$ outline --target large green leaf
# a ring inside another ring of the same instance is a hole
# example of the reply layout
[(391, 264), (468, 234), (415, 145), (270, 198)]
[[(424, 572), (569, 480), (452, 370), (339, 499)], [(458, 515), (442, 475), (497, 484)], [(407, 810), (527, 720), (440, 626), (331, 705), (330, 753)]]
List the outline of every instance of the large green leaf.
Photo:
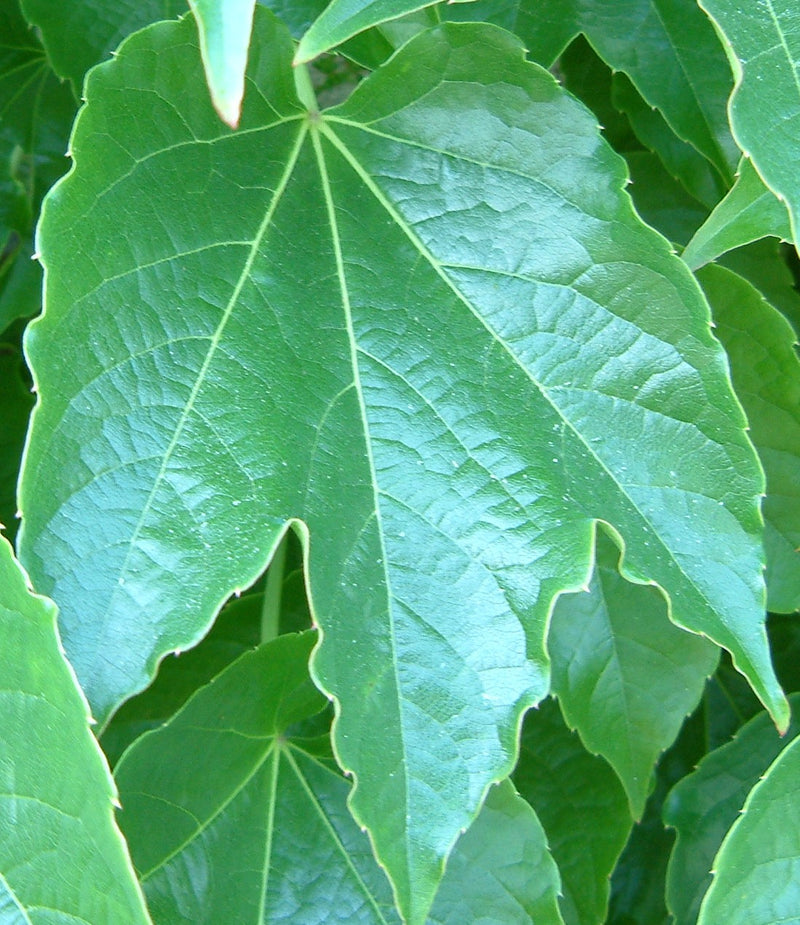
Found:
[(767, 236), (776, 236), (783, 240), (791, 240), (791, 230), (786, 208), (764, 184), (749, 158), (743, 157), (735, 184), (696, 233), (683, 252), (683, 258), (692, 269), (699, 268), (727, 251)]
[(521, 795), (530, 802), (543, 824), (553, 856), (558, 866), (562, 882), (561, 909), (567, 925), (593, 925), (605, 921), (609, 896), (609, 879), (633, 824), (626, 796), (616, 775), (604, 760), (587, 752), (577, 735), (566, 727), (556, 702), (549, 698), (526, 715), (522, 733), (520, 759), (514, 774), (514, 782)]
[(56, 922), (123, 922), (135, 925), (149, 921), (123, 840), (115, 824), (112, 805), (115, 795), (108, 768), (89, 729), (87, 706), (60, 648), (56, 627), (56, 610), (52, 602), (34, 595), (6, 540), (0, 536), (0, 651), (4, 652), (0, 672), (0, 710), (3, 734), (0, 738), (0, 916), (4, 922), (37, 925)]
[(706, 679), (714, 672), (719, 651), (705, 640), (679, 629), (669, 621), (663, 597), (656, 589), (634, 585), (624, 580), (617, 570), (618, 550), (602, 533), (597, 536), (597, 565), (586, 593), (560, 596), (554, 610), (548, 639), (553, 671), (553, 691), (559, 697), (567, 724), (578, 731), (588, 750), (605, 758), (617, 772), (629, 798), (632, 815), (641, 819), (658, 756), (674, 741), (686, 716), (695, 708), (700, 699)]
[(800, 15), (796, 0), (763, 0), (745, 4), (732, 0), (698, 0), (714, 21), (727, 41), (727, 48), (736, 79), (736, 87), (730, 100), (730, 120), (733, 132), (741, 148), (751, 159), (766, 183), (788, 207), (795, 242), (800, 243), (800, 66)]
[[(549, 66), (577, 34), (583, 33), (600, 56), (612, 69), (626, 73), (648, 104), (659, 109), (677, 135), (692, 144), (714, 164), (723, 179), (730, 179), (740, 154), (730, 134), (725, 107), (733, 82), (724, 51), (711, 25), (693, 0), (516, 0), (511, 5), (514, 15), (508, 16), (508, 4), (503, 4), (500, 10), (491, 2), (486, 12), (521, 36), (534, 60)], [(479, 16), (484, 5), (480, 0), (459, 11), (459, 15)]]
[(358, 782), (350, 806), (372, 837), (410, 921), (424, 916), (457, 833), (469, 824), (489, 784), (511, 770), (521, 712), (549, 689), (544, 633), (554, 595), (583, 585), (589, 574), (595, 521), (609, 522), (626, 546), (626, 575), (664, 587), (674, 620), (727, 646), (781, 725), (787, 709), (770, 664), (763, 623), (761, 475), (700, 290), (665, 240), (638, 220), (625, 193), (625, 165), (601, 140), (593, 118), (505, 32), (488, 26), (448, 25), (414, 38), (336, 110), (306, 112), (294, 96), (290, 36), (259, 6), (245, 107), (237, 134), (220, 127), (201, 81), (194, 20), (160, 24), (131, 37), (112, 62), (93, 71), (73, 138), (76, 167), (46, 202), (39, 237), (47, 278), (45, 314), (28, 331), (27, 348), (39, 393), (21, 481), (21, 551), (37, 582), (61, 607), (66, 648), (100, 720), (147, 683), (162, 655), (197, 642), (228, 595), (259, 577), (289, 523), (304, 539), (314, 616), (324, 635), (313, 664), (316, 681), (340, 704), (334, 738), (338, 759)]
[(19, 0), (26, 18), (40, 31), (52, 67), (59, 76), (70, 81), (76, 97), (80, 97), (86, 70), (106, 58), (128, 34), (156, 20), (173, 18), (188, 10), (186, 0), (74, 0), (64, 3), (53, 3), (49, 0)]
[(714, 878), (700, 908), (697, 925), (716, 925), (721, 922), (746, 925), (791, 925), (800, 921), (800, 739), (795, 738), (782, 752), (749, 794), (739, 817), (734, 823), (714, 860)]
[(69, 88), (61, 85), (49, 67), (43, 48), (21, 15), (18, 0), (1, 0), (0, 5), (0, 187), (0, 333), (15, 319), (36, 314), (40, 305), (37, 294), (41, 286), (41, 269), (31, 261), (32, 252), (31, 241), (33, 228), (44, 193), (68, 167), (67, 151), (69, 131), (76, 106)]
[[(757, 783), (771, 763), (797, 732), (795, 723), (788, 738), (780, 738), (766, 714), (762, 712), (743, 727), (732, 741), (709, 753), (694, 772), (684, 778), (672, 789), (665, 802), (663, 814), (665, 823), (677, 831), (677, 839), (670, 858), (667, 881), (667, 902), (677, 925), (692, 925), (696, 921), (701, 902), (712, 880), (711, 872), (714, 860), (727, 831), (737, 819), (748, 794)], [(732, 921), (757, 921), (749, 918), (733, 918)], [(800, 698), (792, 697), (794, 706), (800, 705)]]
[(197, 19), (201, 53), (212, 100), (216, 109), (223, 121), (235, 128), (239, 121), (253, 14), (256, 0), (188, 0)]
[[(373, 859), (368, 839), (345, 810), (350, 785), (336, 768), (325, 737), (309, 738), (312, 729), (305, 723), (327, 704), (309, 679), (307, 661), (316, 633), (282, 636), (237, 660), (198, 694), (163, 728), (138, 740), (123, 757), (116, 774), (124, 809), (120, 818), (156, 922), (295, 922), (385, 923), (397, 921), (388, 881)], [(430, 917), (430, 923), (460, 923), (485, 917), (509, 923), (560, 923), (557, 907), (558, 874), (536, 817), (507, 781), (490, 791), (483, 811), (455, 848)]]
[(800, 609), (800, 412), (800, 364), (795, 350), (796, 336), (789, 323), (745, 280), (725, 268), (709, 266), (698, 274), (712, 308), (717, 334), (728, 352), (734, 386), (751, 423), (751, 433), (767, 477), (766, 497), (763, 503), (767, 568), (768, 607), (771, 611), (790, 613)]

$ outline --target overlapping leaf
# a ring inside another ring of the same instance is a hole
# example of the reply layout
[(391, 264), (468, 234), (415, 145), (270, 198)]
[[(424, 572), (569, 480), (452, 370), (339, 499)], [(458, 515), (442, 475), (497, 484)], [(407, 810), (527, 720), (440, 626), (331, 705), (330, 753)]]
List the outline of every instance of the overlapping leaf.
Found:
[(749, 159), (743, 157), (735, 184), (688, 244), (682, 257), (693, 270), (699, 268), (727, 251), (767, 236), (774, 236), (786, 241), (791, 240), (791, 230), (786, 208), (765, 185)]
[[(779, 737), (766, 714), (762, 713), (742, 727), (735, 739), (707, 755), (694, 772), (681, 780), (670, 792), (664, 807), (664, 821), (676, 829), (677, 839), (670, 858), (667, 883), (667, 902), (677, 925), (692, 925), (696, 921), (701, 902), (712, 880), (711, 872), (714, 860), (727, 831), (737, 819), (749, 792), (757, 783), (772, 762), (798, 731), (794, 723), (788, 738)], [(800, 698), (791, 699), (795, 707), (800, 705)], [(784, 818), (777, 827), (782, 828), (787, 824)], [(724, 876), (729, 878), (733, 871), (725, 870)]]
[(800, 741), (796, 738), (782, 752), (749, 794), (740, 816), (733, 825), (714, 860), (715, 876), (700, 908), (697, 925), (715, 925), (720, 922), (765, 923), (791, 923), (800, 920), (800, 885), (798, 881), (800, 854)]
[(244, 88), (245, 74), (255, 0), (188, 0), (197, 19), (202, 58), (213, 103), (221, 118), (234, 128), (238, 125)]
[(553, 613), (548, 645), (553, 662), (553, 687), (570, 728), (577, 728), (589, 751), (604, 756), (618, 774), (626, 790), (634, 817), (641, 818), (658, 757), (675, 739), (684, 720), (699, 702), (706, 679), (714, 672), (719, 651), (703, 639), (680, 630), (669, 622), (663, 598), (655, 589), (629, 584), (617, 571), (618, 552), (607, 538), (598, 534), (597, 563), (587, 593), (560, 596)]
[(85, 74), (90, 67), (105, 59), (128, 34), (157, 20), (175, 17), (187, 11), (186, 0), (74, 0), (74, 2), (53, 4), (50, 0), (20, 0), (25, 17), (40, 31), (52, 67), (59, 76), (70, 81), (76, 97), (80, 98)]
[(700, 0), (700, 4), (711, 16), (728, 42), (729, 55), (736, 74), (736, 88), (730, 100), (730, 120), (733, 132), (742, 149), (751, 159), (766, 183), (788, 207), (795, 242), (800, 244), (800, 16), (795, 0), (763, 0), (745, 4), (728, 0)]
[(522, 733), (520, 760), (514, 774), (514, 782), (520, 793), (531, 803), (544, 826), (552, 854), (558, 865), (562, 883), (560, 904), (565, 921), (570, 925), (593, 925), (606, 920), (609, 895), (609, 879), (630, 831), (633, 822), (626, 797), (618, 778), (604, 760), (586, 751), (577, 735), (567, 728), (554, 701), (549, 699), (526, 715)]
[[(388, 882), (372, 857), (369, 841), (347, 812), (346, 801), (350, 786), (335, 766), (325, 734), (315, 736), (310, 719), (327, 704), (308, 678), (307, 659), (316, 634), (285, 635), (240, 658), (199, 693), (163, 728), (139, 740), (125, 755), (116, 773), (124, 810), (120, 817), (156, 923), (211, 921), (312, 923), (321, 921), (365, 924), (398, 922)], [(506, 922), (559, 923), (556, 901), (558, 874), (536, 817), (507, 781), (490, 791), (486, 804), (470, 830), (458, 841), (428, 922), (445, 924), (490, 918)]]
[(322, 53), (341, 44), (358, 33), (372, 27), (431, 5), (436, 0), (332, 0), (311, 26), (299, 43), (295, 58), (298, 63), (308, 62)]
[(19, 494), (25, 523), (19, 546), (37, 581), (62, 607), (65, 644), (100, 719), (148, 681), (160, 656), (198, 640), (229, 593), (256, 580), (290, 521), (304, 538), (314, 612), (324, 637), (313, 664), (316, 679), (340, 704), (333, 738), (339, 762), (356, 777), (351, 807), (371, 836), (409, 921), (423, 920), (458, 832), (469, 824), (489, 785), (511, 769), (520, 712), (548, 690), (544, 633), (553, 595), (587, 580), (595, 520), (610, 522), (626, 544), (626, 573), (667, 590), (673, 619), (728, 647), (780, 724), (786, 707), (771, 670), (762, 621), (760, 472), (696, 283), (661, 237), (640, 223), (624, 193), (625, 167), (599, 137), (594, 119), (524, 55), (515, 38), (489, 26), (446, 26), (415, 38), (336, 110), (306, 113), (294, 96), (290, 36), (259, 6), (242, 125), (235, 135), (220, 127), (201, 83), (194, 23), (160, 24), (129, 39), (114, 61), (92, 73), (73, 141), (77, 167), (46, 203), (40, 242), (47, 273), (46, 312), (26, 340), (40, 395)]
[(796, 336), (788, 322), (746, 281), (723, 267), (706, 267), (699, 276), (712, 308), (718, 336), (727, 350), (735, 389), (751, 421), (751, 433), (767, 477), (767, 492), (763, 507), (766, 525), (767, 583), (769, 610), (790, 613), (800, 609), (800, 423), (800, 364), (795, 350)]
[(457, 16), (486, 16), (515, 31), (523, 40), (533, 59), (549, 67), (570, 41), (582, 32), (600, 56), (614, 70), (626, 73), (648, 104), (658, 108), (679, 138), (689, 142), (713, 164), (723, 179), (730, 179), (740, 154), (731, 136), (725, 109), (733, 82), (725, 54), (712, 26), (693, 0), (512, 0), (511, 4), (479, 1), (457, 9)]
[(112, 804), (114, 793), (108, 769), (89, 730), (87, 707), (61, 651), (56, 630), (56, 613), (53, 603), (32, 594), (7, 541), (0, 536), (0, 681), (0, 710), (2, 714), (2, 735), (0, 739), (0, 913), (4, 922), (44, 925), (51, 922), (122, 922), (138, 925), (149, 921), (122, 837), (114, 824)]

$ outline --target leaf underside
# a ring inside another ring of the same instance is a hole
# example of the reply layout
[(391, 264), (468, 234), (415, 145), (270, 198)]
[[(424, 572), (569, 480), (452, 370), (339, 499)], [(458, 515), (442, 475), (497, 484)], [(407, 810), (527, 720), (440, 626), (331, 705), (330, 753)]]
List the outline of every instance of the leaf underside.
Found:
[(294, 97), (289, 34), (259, 6), (240, 131), (222, 128), (204, 93), (193, 20), (159, 24), (128, 39), (114, 61), (91, 72), (73, 140), (76, 167), (44, 205), (39, 244), (47, 274), (44, 318), (29, 328), (26, 347), (40, 397), (23, 466), (20, 553), (38, 585), (61, 607), (65, 646), (100, 721), (147, 684), (160, 657), (198, 641), (226, 598), (261, 574), (288, 524), (303, 538), (313, 613), (323, 635), (312, 665), (315, 681), (339, 703), (333, 739), (338, 761), (357, 781), (350, 808), (369, 832), (408, 921), (423, 921), (457, 834), (470, 823), (489, 784), (511, 770), (521, 712), (549, 689), (544, 631), (555, 594), (580, 587), (589, 576), (595, 522), (608, 522), (625, 549), (624, 574), (666, 589), (673, 620), (726, 646), (781, 724), (786, 706), (771, 669), (763, 626), (758, 469), (700, 291), (665, 241), (638, 221), (624, 193), (624, 166), (599, 137), (594, 119), (541, 68), (525, 62), (519, 41), (492, 26), (450, 25), (417, 36), (335, 110), (308, 114)]

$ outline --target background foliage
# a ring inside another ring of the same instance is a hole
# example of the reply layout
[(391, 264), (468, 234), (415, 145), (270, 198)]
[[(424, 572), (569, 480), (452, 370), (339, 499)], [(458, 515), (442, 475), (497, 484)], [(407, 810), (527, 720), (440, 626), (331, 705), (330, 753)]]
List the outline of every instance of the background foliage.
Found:
[(0, 391), (0, 518), (17, 551), (0, 539), (3, 733), (0, 757), (0, 909), (6, 922), (389, 922), (744, 923), (800, 920), (800, 757), (792, 715), (800, 661), (800, 370), (796, 353), (800, 123), (800, 17), (789, 0), (741, 4), (720, 0), (485, 0), (449, 5), (413, 0), (144, 3), (0, 1)]

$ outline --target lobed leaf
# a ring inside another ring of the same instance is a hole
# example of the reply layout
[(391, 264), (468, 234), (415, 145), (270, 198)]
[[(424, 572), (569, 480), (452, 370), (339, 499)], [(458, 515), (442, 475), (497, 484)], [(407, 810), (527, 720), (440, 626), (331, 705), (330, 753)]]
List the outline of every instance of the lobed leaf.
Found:
[(669, 621), (663, 597), (656, 589), (630, 584), (617, 571), (618, 552), (608, 537), (597, 535), (596, 565), (586, 593), (561, 595), (554, 609), (548, 639), (553, 675), (552, 689), (559, 699), (568, 727), (577, 730), (589, 751), (603, 756), (619, 775), (628, 797), (632, 816), (641, 818), (651, 787), (651, 777), (659, 755), (674, 741), (684, 720), (698, 704), (707, 678), (715, 671), (719, 651), (706, 640), (679, 629)]
[(609, 878), (628, 837), (633, 822), (625, 793), (616, 775), (604, 760), (586, 751), (576, 734), (567, 728), (555, 701), (548, 699), (526, 714), (522, 732), (520, 758), (513, 775), (514, 783), (523, 797), (533, 806), (545, 829), (552, 854), (558, 866), (562, 883), (560, 905), (566, 925), (595, 925), (606, 920), (609, 895)]
[(0, 706), (4, 723), (0, 745), (0, 913), (4, 921), (42, 925), (56, 921), (147, 923), (149, 919), (122, 838), (114, 822), (112, 805), (115, 795), (108, 768), (89, 729), (86, 704), (60, 648), (56, 627), (56, 610), (52, 602), (33, 594), (7, 540), (0, 536), (0, 647), (5, 654), (0, 671)]
[[(388, 882), (372, 857), (368, 839), (346, 811), (349, 786), (335, 767), (326, 737), (314, 737), (308, 722), (326, 703), (309, 679), (307, 661), (317, 634), (284, 635), (241, 657), (197, 694), (164, 727), (139, 739), (126, 753), (116, 770), (123, 808), (121, 819), (156, 923), (234, 920), (238, 923), (287, 921), (301, 925), (314, 922), (383, 923), (398, 921)], [(510, 922), (561, 923), (556, 904), (559, 877), (534, 814), (507, 781), (492, 790), (472, 827), (456, 844), (428, 922), (445, 924), (491, 917)]]
[(795, 242), (800, 243), (800, 32), (800, 17), (795, 0), (765, 0), (744, 4), (727, 0), (699, 0), (700, 5), (713, 19), (723, 36), (736, 79), (736, 85), (729, 102), (730, 122), (734, 135), (745, 154), (749, 157), (769, 188), (787, 205)]
[(682, 255), (688, 266), (695, 271), (727, 251), (767, 236), (774, 236), (784, 240), (791, 240), (791, 230), (785, 207), (764, 184), (749, 158), (743, 158), (733, 187), (691, 239)]
[(350, 806), (371, 837), (409, 922), (423, 921), (459, 831), (469, 826), (489, 786), (513, 767), (520, 714), (549, 689), (544, 634), (555, 595), (582, 586), (589, 576), (595, 523), (602, 519), (624, 540), (626, 576), (659, 584), (669, 596), (672, 620), (726, 646), (782, 725), (786, 704), (772, 672), (763, 624), (760, 470), (697, 284), (661, 236), (641, 223), (624, 193), (625, 167), (598, 136), (595, 120), (542, 69), (525, 61), (519, 41), (492, 26), (447, 25), (414, 38), (335, 110), (304, 110), (294, 93), (289, 33), (259, 6), (241, 127), (235, 134), (221, 127), (202, 87), (194, 21), (158, 25), (130, 37), (112, 62), (92, 72), (73, 140), (76, 167), (45, 204), (39, 239), (47, 276), (44, 317), (29, 328), (26, 345), (39, 393), (22, 474), (20, 552), (38, 582), (62, 607), (65, 646), (101, 720), (148, 681), (163, 654), (198, 642), (228, 595), (255, 582), (290, 524), (303, 539), (314, 618), (323, 632), (313, 676), (339, 705), (333, 739), (338, 761), (357, 781)]
[(189, 0), (189, 4), (197, 19), (201, 54), (212, 101), (221, 119), (235, 129), (239, 122), (254, 9), (256, 0)]
[[(733, 740), (706, 755), (695, 770), (676, 784), (665, 801), (663, 816), (665, 824), (676, 829), (677, 837), (669, 862), (666, 894), (668, 905), (677, 925), (692, 925), (696, 922), (701, 903), (712, 881), (712, 865), (726, 833), (736, 821), (747, 796), (773, 761), (798, 732), (795, 722), (786, 738), (780, 738), (767, 715), (762, 712), (741, 727)], [(732, 921), (757, 921), (734, 916)], [(796, 695), (790, 699), (795, 706), (800, 700)]]
[(787, 321), (745, 280), (725, 268), (708, 266), (698, 276), (711, 305), (718, 336), (729, 355), (734, 388), (750, 420), (750, 432), (767, 476), (766, 496), (763, 503), (767, 565), (768, 608), (774, 612), (792, 613), (800, 608), (800, 482), (800, 362), (795, 351), (796, 335)]
[[(690, 143), (712, 163), (723, 180), (730, 180), (740, 155), (729, 129), (725, 108), (732, 86), (731, 73), (718, 37), (694, 0), (515, 0), (513, 23), (504, 23), (522, 38), (532, 58), (549, 67), (573, 38), (582, 32), (600, 57), (615, 71), (623, 71), (649, 105), (658, 109), (677, 136)], [(482, 7), (479, 3), (467, 7), (471, 16)]]

